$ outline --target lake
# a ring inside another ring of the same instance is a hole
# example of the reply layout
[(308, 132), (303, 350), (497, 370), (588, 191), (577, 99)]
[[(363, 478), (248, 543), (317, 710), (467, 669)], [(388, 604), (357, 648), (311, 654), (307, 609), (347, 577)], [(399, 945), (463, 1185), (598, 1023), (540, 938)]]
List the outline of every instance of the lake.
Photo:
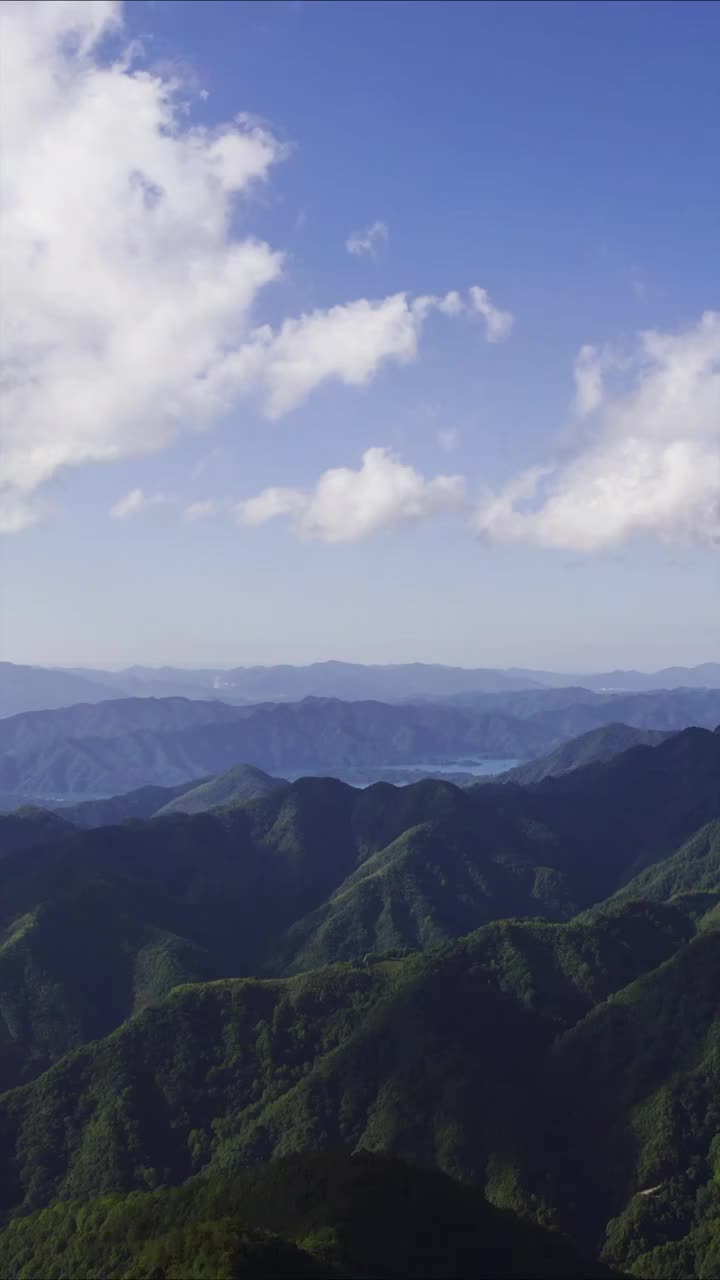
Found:
[(378, 766), (383, 772), (402, 771), (411, 770), (428, 774), (446, 774), (464, 773), (476, 776), (485, 776), (501, 773), (515, 767), (521, 763), (520, 759), (508, 758), (485, 758), (483, 759), (463, 759), (451, 761), (422, 761), (411, 764)]
[(399, 786), (412, 784), (427, 776), (445, 777), (459, 785), (468, 785), (474, 778), (494, 776), (523, 763), (515, 758), (464, 758), (455, 759), (414, 761), (410, 763), (378, 765), (354, 765), (330, 764), (313, 769), (284, 770), (283, 775), (291, 781), (304, 776), (316, 776), (335, 777), (355, 787), (363, 788), (381, 781), (389, 782)]

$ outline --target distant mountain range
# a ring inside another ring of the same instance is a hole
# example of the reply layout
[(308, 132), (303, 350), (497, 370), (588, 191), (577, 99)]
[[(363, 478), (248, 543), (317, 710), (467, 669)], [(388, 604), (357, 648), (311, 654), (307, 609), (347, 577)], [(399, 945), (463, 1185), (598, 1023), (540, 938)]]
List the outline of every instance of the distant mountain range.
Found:
[(0, 717), (10, 716), (30, 710), (52, 709), (69, 706), (76, 703), (100, 701), (117, 696), (117, 686), (111, 681), (104, 684), (101, 672), (86, 677), (70, 672), (18, 665), (7, 662), (0, 662)]
[[(243, 761), (271, 774), (323, 773), (335, 777), (347, 770), (396, 764), (432, 772), (432, 764), (452, 760), (461, 772), (463, 759), (489, 757), (515, 760), (540, 757), (580, 734), (619, 721), (633, 729), (674, 731), (693, 725), (712, 729), (720, 720), (720, 690), (679, 690), (614, 696), (551, 690), (489, 695), (487, 705), (478, 696), (469, 703), (392, 704), (308, 698), (301, 702), (242, 707), (183, 699), (121, 699), (44, 712), (30, 712), (0, 721), (0, 792), (32, 798), (109, 796), (147, 786), (173, 786), (219, 774)], [(503, 709), (501, 699), (510, 699), (514, 715)], [(519, 715), (523, 698), (529, 703)]]
[[(291, 785), (287, 780), (272, 776), (250, 765), (240, 764), (199, 783), (188, 781), (172, 787), (148, 786), (107, 798), (61, 805), (57, 810), (58, 820), (84, 828), (92, 828), (183, 813), (192, 814), (236, 807)], [(499, 775), (486, 781), (528, 784), (565, 773), (588, 764), (607, 760), (633, 746), (657, 745), (672, 735), (659, 731), (633, 729), (623, 725), (610, 725), (574, 739), (549, 755)], [(49, 812), (36, 806), (25, 805), (15, 809), (17, 832), (23, 847), (39, 842), (37, 837), (63, 829)], [(410, 770), (390, 771), (382, 780), (397, 785), (407, 785), (433, 777), (452, 783), (456, 775), (423, 773)], [(5, 825), (5, 853), (13, 846), (14, 830)], [(480, 779), (465, 773), (461, 786), (477, 785)], [(379, 779), (368, 777), (369, 785)], [(376, 772), (368, 767), (368, 776)]]
[(181, 697), (204, 700), (215, 698), (232, 703), (255, 703), (267, 701), (297, 701), (309, 696), (359, 700), (399, 701), (420, 698), (441, 698), (472, 693), (510, 692), (538, 688), (584, 687), (596, 691), (642, 692), (655, 689), (692, 688), (720, 688), (720, 663), (707, 663), (693, 668), (673, 667), (649, 674), (633, 670), (578, 675), (519, 669), (463, 668), (419, 663), (376, 666), (331, 661), (296, 667), (288, 666), (188, 669), (168, 667), (155, 668), (134, 666), (118, 672), (82, 668), (63, 670), (0, 663), (0, 717), (25, 711), (48, 709), (117, 697)]

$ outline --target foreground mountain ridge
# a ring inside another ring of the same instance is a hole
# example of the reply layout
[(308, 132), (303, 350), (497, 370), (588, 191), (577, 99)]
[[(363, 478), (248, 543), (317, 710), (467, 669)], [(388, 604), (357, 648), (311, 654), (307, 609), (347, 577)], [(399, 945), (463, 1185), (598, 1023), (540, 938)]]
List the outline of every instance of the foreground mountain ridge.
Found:
[(558, 776), (588, 764), (605, 761), (635, 746), (655, 746), (670, 737), (671, 731), (656, 729), (639, 729), (620, 723), (610, 723), (581, 735), (563, 744), (550, 754), (516, 767), (499, 775), (499, 780), (525, 785), (541, 781), (545, 778)]
[(6, 1088), (43, 1070), (70, 1049), (103, 1035), (180, 983), (253, 973), (280, 976), (341, 961), (358, 962), (369, 952), (424, 949), (446, 944), (497, 918), (517, 916), (563, 921), (619, 892), (647, 867), (659, 868), (720, 813), (720, 734), (689, 729), (656, 747), (637, 747), (606, 763), (591, 765), (529, 787), (498, 783), (463, 789), (434, 780), (399, 788), (382, 783), (359, 791), (336, 780), (305, 778), (238, 806), (193, 815), (175, 814), (108, 827), (78, 829), (59, 816), (33, 811), (0, 819), (0, 1034), (0, 1081)]
[[(340, 1149), (407, 1158), (473, 1184), (495, 1207), (570, 1237), (579, 1255), (639, 1277), (710, 1277), (720, 1258), (720, 1203), (715, 1187), (716, 1147), (720, 1140), (717, 973), (720, 965), (720, 732), (693, 728), (529, 785), (498, 781), (461, 789), (442, 781), (356, 790), (335, 779), (305, 778), (224, 808), (88, 829), (33, 809), (0, 820), (0, 1213), (26, 1215), (0, 1235), (0, 1259), (21, 1259), (28, 1275), (53, 1250), (75, 1276), (111, 1254), (129, 1222), (142, 1254), (123, 1256), (127, 1276), (170, 1280), (191, 1256), (224, 1267), (323, 1265), (333, 1274), (361, 1274), (324, 1218), (322, 1248), (276, 1221), (233, 1212), (226, 1188), (248, 1168)], [(164, 1227), (200, 1177), (218, 1211), (196, 1218), (166, 1239)], [(401, 1274), (412, 1232), (392, 1236)], [(75, 1224), (87, 1215), (99, 1230), (80, 1239)]]
[[(443, 952), (357, 966), (336, 966), (283, 981), (240, 979), (181, 987), (109, 1036), (66, 1057), (40, 1079), (0, 1098), (0, 1158), (4, 1172), (1, 1208), (33, 1211), (57, 1199), (86, 1199), (116, 1191), (180, 1183), (202, 1168), (206, 1175), (232, 1176), (246, 1165), (313, 1148), (391, 1151), (478, 1181), (492, 1201), (573, 1230), (582, 1250), (597, 1243), (588, 1227), (552, 1199), (566, 1172), (545, 1152), (549, 1129), (562, 1123), (562, 1108), (552, 1089), (568, 1089), (563, 1033), (604, 1009), (613, 992), (693, 947), (692, 928), (679, 911), (637, 904), (588, 926), (498, 922)], [(613, 1203), (611, 1163), (593, 1221)]]
[(292, 1157), (230, 1177), (198, 1177), (179, 1188), (56, 1205), (53, 1210), (13, 1222), (0, 1236), (0, 1266), (5, 1274), (84, 1277), (118, 1275), (130, 1280), (212, 1277), (216, 1280), (231, 1280), (235, 1277), (366, 1277), (373, 1278), (484, 1275), (537, 1279), (543, 1277), (610, 1278), (610, 1270), (579, 1258), (563, 1238), (491, 1206), (475, 1191), (423, 1166), (376, 1154), (339, 1152)]

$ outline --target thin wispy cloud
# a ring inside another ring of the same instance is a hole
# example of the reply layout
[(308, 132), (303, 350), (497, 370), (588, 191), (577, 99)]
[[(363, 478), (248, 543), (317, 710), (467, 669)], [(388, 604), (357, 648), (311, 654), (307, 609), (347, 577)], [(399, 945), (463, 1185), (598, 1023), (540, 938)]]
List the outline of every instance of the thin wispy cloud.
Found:
[(438, 443), (442, 449), (448, 452), (454, 451), (460, 445), (460, 432), (455, 428), (444, 428), (439, 430), (436, 437)]
[(346, 248), (349, 253), (356, 256), (364, 255), (376, 258), (383, 246), (387, 244), (389, 237), (389, 231), (385, 222), (377, 220), (363, 231), (353, 231), (346, 240)]
[(486, 326), (487, 338), (489, 342), (494, 343), (502, 341), (509, 337), (514, 325), (515, 317), (511, 312), (498, 308), (492, 301), (486, 289), (474, 285), (469, 291), (472, 308), (484, 319)]
[(114, 504), (110, 511), (111, 518), (119, 520), (125, 520), (135, 516), (151, 508), (171, 504), (174, 500), (172, 496), (161, 492), (147, 494), (139, 487), (131, 490)]
[(215, 516), (224, 510), (227, 504), (223, 499), (209, 499), (199, 500), (189, 503), (183, 510), (183, 519), (191, 523), (208, 519)]
[(196, 461), (193, 466), (190, 473), (193, 480), (199, 479), (222, 455), (222, 450), (218, 447), (214, 447)]
[(600, 406), (604, 393), (604, 376), (609, 364), (613, 359), (608, 352), (600, 353), (596, 347), (587, 343), (579, 351), (574, 363), (573, 373), (575, 384), (575, 394), (574, 405), (577, 412), (582, 416), (590, 414)]

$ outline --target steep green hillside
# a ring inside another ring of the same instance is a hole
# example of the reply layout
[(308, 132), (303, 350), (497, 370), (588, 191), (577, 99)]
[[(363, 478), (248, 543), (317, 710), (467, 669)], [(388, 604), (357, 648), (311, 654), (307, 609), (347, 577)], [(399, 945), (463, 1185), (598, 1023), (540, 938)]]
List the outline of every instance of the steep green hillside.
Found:
[[(18, 848), (0, 860), (0, 1083), (6, 1087), (31, 1078), (71, 1049), (106, 1033), (180, 982), (227, 976), (288, 974), (334, 962), (362, 960), (367, 952), (435, 947), (494, 919), (516, 915), (562, 920), (616, 892), (635, 867), (671, 853), (720, 810), (720, 735), (690, 730), (653, 749), (638, 748), (604, 765), (591, 766), (531, 788), (501, 785), (461, 789), (435, 780), (400, 789), (382, 783), (362, 791), (329, 779), (303, 779), (249, 803), (212, 814), (178, 815), (94, 830), (68, 830), (60, 819), (35, 814), (3, 820)], [(713, 884), (693, 871), (659, 894), (633, 884), (625, 896), (664, 896)], [(683, 909), (695, 918), (716, 901), (695, 899)]]
[[(367, 952), (397, 949), (426, 949), (458, 937), (491, 920), (506, 916), (538, 916), (553, 920), (568, 919), (577, 910), (565, 877), (554, 869), (511, 858), (478, 856), (478, 839), (470, 826), (458, 821), (429, 821), (410, 828), (385, 848), (367, 858), (322, 905), (298, 921), (285, 934), (266, 963), (283, 972), (294, 972), (342, 960), (357, 960)], [(519, 854), (523, 843), (517, 833), (494, 830), (488, 844), (494, 849), (515, 848)]]
[[(409, 791), (387, 787), (359, 792), (332, 780), (307, 779), (243, 808), (217, 815), (171, 816), (153, 821), (79, 832), (51, 819), (51, 831), (61, 837), (34, 850), (8, 855), (0, 863), (0, 928), (4, 942), (0, 972), (0, 1081), (5, 1087), (34, 1075), (71, 1048), (108, 1031), (177, 982), (257, 971), (272, 939), (322, 903), (363, 858), (397, 836), (414, 817), (429, 817), (463, 796), (453, 787), (431, 784)], [(5, 819), (26, 845), (36, 841), (34, 820)]]
[(670, 908), (631, 904), (627, 910), (585, 927), (499, 922), (440, 953), (317, 970), (288, 980), (231, 980), (181, 987), (107, 1037), (68, 1056), (35, 1081), (0, 1098), (1, 1209), (35, 1210), (57, 1198), (78, 1198), (181, 1181), (203, 1167), (226, 1171), (290, 1152), (345, 1144), (417, 1156), (450, 1171), (480, 1178), (500, 1202), (524, 1204), (513, 1186), (522, 1149), (537, 1127), (532, 1098), (539, 1059), (557, 1034), (610, 994), (675, 952), (692, 931), (687, 919)]
[(557, 852), (546, 860), (572, 877), (586, 903), (605, 897), (611, 884), (617, 889), (645, 867), (672, 854), (700, 828), (720, 815), (720, 733), (694, 728), (675, 734), (655, 748), (636, 747), (605, 762), (580, 768), (529, 787), (493, 784), (481, 788), (494, 796), (501, 810), (542, 828), (556, 841)]
[[(496, 1207), (566, 1232), (581, 1252), (639, 1276), (692, 1280), (717, 1270), (720, 1208), (714, 1183), (720, 1128), (718, 1061), (720, 734), (696, 729), (532, 785), (489, 784), (463, 790), (442, 781), (356, 790), (330, 778), (306, 778), (212, 813), (180, 814), (86, 830), (34, 810), (5, 820), (9, 848), (0, 862), (0, 1089), (0, 1213), (45, 1215), (10, 1225), (0, 1239), (2, 1274), (112, 1275), (170, 1280), (185, 1274), (239, 1275), (324, 1265), (330, 1275), (381, 1275), (367, 1216), (352, 1234), (333, 1217), (285, 1218), (229, 1206), (248, 1166), (339, 1148), (413, 1158), (476, 1185)], [(438, 1256), (438, 1275), (457, 1274), (458, 1257), (424, 1237), (421, 1249), (403, 1226), (394, 1237), (381, 1229), (387, 1275), (413, 1274), (417, 1256)]]
[[(174, 1214), (187, 1225), (222, 1218), (222, 1229), (189, 1236), (191, 1249), (251, 1247), (245, 1226), (273, 1231), (320, 1256), (332, 1266), (350, 1263), (332, 1250), (346, 1237), (334, 1219), (307, 1218), (307, 1183), (292, 1183), (291, 1194), (302, 1201), (289, 1218), (275, 1212), (262, 1180), (248, 1179), (258, 1198), (226, 1212), (222, 1179), (242, 1177), (242, 1167), (296, 1153), (342, 1147), (409, 1156), (476, 1182), (495, 1203), (569, 1232), (580, 1250), (640, 1276), (687, 1278), (714, 1275), (718, 1200), (713, 1181), (719, 1129), (716, 974), (720, 931), (692, 935), (692, 923), (672, 908), (635, 903), (588, 926), (501, 921), (438, 953), (320, 970), (283, 981), (235, 980), (181, 987), (108, 1037), (63, 1059), (39, 1079), (0, 1098), (1, 1210), (31, 1212), (61, 1200), (40, 1218), (19, 1221), (0, 1236), (0, 1256), (28, 1275), (48, 1248), (77, 1269), (47, 1273), (78, 1275), (82, 1257), (92, 1269), (108, 1247), (119, 1274), (137, 1275), (123, 1249), (138, 1248), (137, 1260), (163, 1266), (187, 1247), (182, 1232), (164, 1240)], [(199, 1172), (212, 1178), (180, 1192), (119, 1201), (117, 1194), (181, 1184)], [(112, 1203), (81, 1210), (74, 1204), (113, 1193)], [(398, 1247), (398, 1275), (409, 1264), (404, 1229)], [(163, 1241), (161, 1253), (145, 1253), (148, 1237)], [(368, 1201), (354, 1192), (347, 1207), (357, 1212)], [(356, 1224), (371, 1251), (372, 1229)], [(425, 1235), (417, 1256), (429, 1256)]]
[(637, 729), (617, 722), (592, 730), (564, 744), (548, 755), (519, 766), (504, 773), (499, 780), (528, 785), (541, 781), (545, 778), (557, 776), (586, 765), (604, 761), (635, 746), (656, 746), (670, 736), (668, 732), (649, 729)]
[(146, 820), (155, 816), (159, 810), (194, 788), (195, 784), (191, 781), (181, 783), (174, 787), (147, 786), (116, 796), (64, 805), (58, 811), (65, 820), (85, 829), (117, 824), (131, 819)]
[(720, 1263), (720, 1195), (717, 1182), (720, 1117), (720, 1011), (717, 976), (720, 966), (720, 932), (709, 928), (655, 970), (643, 976), (596, 1009), (558, 1041), (550, 1060), (547, 1112), (555, 1119), (546, 1141), (564, 1156), (556, 1165), (552, 1196), (560, 1207), (559, 1222), (604, 1251), (607, 1260), (617, 1260), (640, 1278), (715, 1277)]
[(101, 1277), (112, 1275), (131, 1280), (235, 1280), (240, 1277), (367, 1277), (372, 1278), (485, 1276), (502, 1277), (610, 1277), (609, 1269), (580, 1259), (563, 1237), (495, 1209), (476, 1192), (432, 1170), (384, 1156), (338, 1152), (290, 1158), (231, 1177), (196, 1178), (181, 1188), (59, 1204), (41, 1214), (13, 1222), (0, 1236), (0, 1271), (26, 1280), (41, 1274), (49, 1280), (68, 1276)]
[(177, 813), (194, 814), (226, 806), (235, 806), (268, 794), (273, 791), (285, 788), (289, 785), (285, 779), (273, 777), (250, 765), (240, 764), (198, 785), (182, 791), (178, 797), (157, 808), (155, 816)]
[(64, 819), (80, 827), (92, 828), (115, 824), (132, 819), (146, 820), (158, 816), (182, 813), (193, 814), (224, 806), (241, 804), (287, 785), (284, 779), (273, 778), (252, 766), (240, 764), (222, 774), (200, 781), (186, 781), (173, 787), (147, 786), (116, 796), (61, 806), (59, 812)]
[(688, 899), (694, 895), (720, 898), (720, 819), (705, 825), (685, 844), (674, 854), (652, 865), (632, 879), (614, 896), (614, 900), (619, 901), (641, 898), (657, 902), (677, 899), (681, 895)]
[(179, 983), (211, 979), (227, 971), (227, 961), (212, 949), (155, 924), (146, 904), (137, 900), (129, 884), (109, 883), (99, 878), (72, 886), (12, 918), (0, 932), (0, 1090), (36, 1076), (68, 1051), (108, 1033), (136, 1011), (161, 998)]

